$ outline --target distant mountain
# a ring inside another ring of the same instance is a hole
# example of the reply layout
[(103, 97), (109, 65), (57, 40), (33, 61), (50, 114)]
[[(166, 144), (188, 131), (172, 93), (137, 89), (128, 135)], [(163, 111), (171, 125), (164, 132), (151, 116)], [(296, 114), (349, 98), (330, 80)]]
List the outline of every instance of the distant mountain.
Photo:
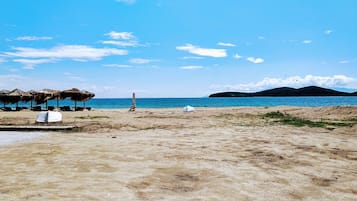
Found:
[(307, 86), (309, 87), (298, 88), (298, 89), (287, 87), (283, 87), (266, 90), (258, 92), (249, 93), (239, 92), (227, 92), (215, 93), (208, 96), (210, 97), (265, 97), (277, 97), (298, 96), (357, 96), (357, 91), (352, 93), (342, 92), (330, 89), (314, 86)]

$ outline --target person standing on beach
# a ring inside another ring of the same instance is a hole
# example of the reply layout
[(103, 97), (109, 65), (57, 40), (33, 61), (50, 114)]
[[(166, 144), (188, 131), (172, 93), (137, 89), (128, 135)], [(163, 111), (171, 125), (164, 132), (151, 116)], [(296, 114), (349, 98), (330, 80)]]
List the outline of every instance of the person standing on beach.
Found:
[(135, 111), (136, 107), (136, 101), (135, 92), (133, 92), (132, 97), (132, 105), (129, 110), (130, 112)]

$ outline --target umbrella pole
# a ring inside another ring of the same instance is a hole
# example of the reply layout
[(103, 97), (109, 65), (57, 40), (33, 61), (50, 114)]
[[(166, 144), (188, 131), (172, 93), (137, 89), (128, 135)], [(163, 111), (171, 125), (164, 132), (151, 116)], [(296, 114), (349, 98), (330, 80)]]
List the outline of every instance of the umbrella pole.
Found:
[(46, 99), (46, 110), (48, 110), (48, 101)]
[(75, 101), (75, 110), (76, 112), (77, 105), (77, 101)]
[(31, 111), (33, 107), (33, 101), (31, 99), (30, 106)]
[(59, 107), (59, 98), (57, 96), (57, 110)]

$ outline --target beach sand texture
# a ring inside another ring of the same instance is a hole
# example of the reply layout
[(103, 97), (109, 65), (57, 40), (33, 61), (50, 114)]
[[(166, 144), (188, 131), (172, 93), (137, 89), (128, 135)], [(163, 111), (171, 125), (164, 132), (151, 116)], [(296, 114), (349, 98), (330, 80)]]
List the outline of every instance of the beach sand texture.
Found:
[[(318, 108), (274, 107), (268, 108), (245, 107), (241, 108), (199, 108), (193, 113), (185, 113), (180, 109), (138, 109), (135, 113), (124, 110), (100, 110), (77, 112), (63, 112), (64, 124), (82, 126), (82, 131), (73, 133), (53, 132), (46, 136), (27, 142), (4, 146), (0, 146), (0, 200), (243, 200), (357, 200), (357, 125), (346, 126), (330, 125), (326, 127), (299, 127), (283, 124), (261, 116), (269, 112), (280, 111), (298, 117), (315, 121), (323, 121), (344, 122), (357, 120), (357, 107), (326, 107)], [(0, 112), (0, 125), (16, 124), (21, 125), (34, 123), (37, 113), (28, 111), (19, 112)]]

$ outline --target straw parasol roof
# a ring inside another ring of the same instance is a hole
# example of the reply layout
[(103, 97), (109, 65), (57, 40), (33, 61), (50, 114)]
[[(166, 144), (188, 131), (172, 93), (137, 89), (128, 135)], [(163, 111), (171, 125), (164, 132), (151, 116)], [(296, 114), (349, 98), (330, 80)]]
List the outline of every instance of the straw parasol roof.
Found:
[(4, 106), (4, 108), (7, 102), (7, 96), (6, 98), (7, 94), (11, 91), (7, 90), (0, 90), (0, 101), (3, 102)]
[(74, 101), (80, 101), (81, 99), (81, 92), (80, 90), (76, 88), (72, 88), (72, 89), (65, 90), (60, 93), (61, 100), (62, 99), (69, 98)]
[(76, 88), (72, 88), (72, 89), (65, 90), (60, 93), (61, 100), (62, 99), (69, 98), (71, 100), (75, 102), (75, 108), (76, 106), (76, 102), (79, 101), (84, 101), (82, 102), (89, 100), (95, 96), (95, 94), (91, 92), (83, 90), (80, 90)]
[(1, 90), (0, 93), (0, 102), (1, 100), (4, 104), (5, 107), (5, 104), (10, 103), (14, 104), (14, 103), (18, 104), (19, 101), (27, 102), (33, 99), (32, 95), (30, 93), (23, 91), (19, 89), (15, 89), (11, 91), (5, 90)]
[(27, 92), (25, 92), (19, 89), (15, 89), (11, 91), (5, 95), (5, 102), (10, 103), (19, 103), (17, 102), (21, 101), (21, 97)]
[(21, 95), (21, 101), (26, 102), (32, 101), (34, 97), (30, 92), (25, 92), (23, 91)]
[(2, 96), (10, 92), (9, 90), (0, 90), (0, 96)]
[(82, 94), (82, 98), (81, 96), (82, 100), (80, 101), (86, 101), (91, 99), (96, 95), (94, 93), (84, 90), (82, 90), (81, 92)]
[(16, 104), (21, 101), (26, 102), (32, 101), (31, 102), (31, 108), (33, 99), (37, 104), (41, 104), (46, 103), (46, 108), (47, 106), (48, 99), (49, 100), (57, 99), (57, 108), (59, 105), (59, 99), (64, 99), (68, 98), (73, 101), (75, 101), (75, 107), (77, 101), (83, 101), (83, 103), (88, 100), (89, 100), (95, 96), (95, 94), (91, 92), (84, 90), (80, 90), (76, 88), (66, 90), (62, 91), (51, 89), (44, 89), (40, 91), (37, 91), (31, 90), (27, 92), (23, 91), (19, 89), (15, 89), (11, 91), (5, 90), (0, 90), (0, 102), (3, 102), (4, 106), (9, 103)]
[(76, 88), (72, 88), (72, 89), (65, 90), (60, 93), (61, 100), (62, 99), (69, 98), (74, 101), (86, 101), (94, 97), (96, 95), (93, 93), (88, 91), (82, 90), (80, 90)]
[(49, 100), (52, 100), (60, 97), (60, 91), (51, 89), (44, 89), (40, 91), (33, 91), (34, 97), (35, 100), (37, 104), (40, 104), (45, 103)]

